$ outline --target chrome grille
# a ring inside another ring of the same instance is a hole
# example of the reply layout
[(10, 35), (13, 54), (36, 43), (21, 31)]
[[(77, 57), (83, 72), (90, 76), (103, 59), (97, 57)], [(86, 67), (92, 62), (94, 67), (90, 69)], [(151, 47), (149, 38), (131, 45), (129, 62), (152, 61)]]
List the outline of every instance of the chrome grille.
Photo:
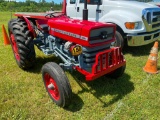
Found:
[(147, 32), (156, 30), (160, 29), (160, 8), (147, 8), (143, 10), (142, 14), (142, 18), (144, 23), (146, 27)]

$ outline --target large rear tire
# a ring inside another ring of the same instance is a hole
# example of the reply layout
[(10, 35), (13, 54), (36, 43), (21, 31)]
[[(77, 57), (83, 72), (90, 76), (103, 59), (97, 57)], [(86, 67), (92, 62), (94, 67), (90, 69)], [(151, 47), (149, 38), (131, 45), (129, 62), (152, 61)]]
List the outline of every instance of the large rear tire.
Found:
[(67, 77), (66, 76), (64, 72), (60, 66), (53, 62), (49, 62), (45, 64), (42, 68), (42, 75), (44, 84), (47, 91), (50, 97), (58, 106), (63, 107), (68, 106), (70, 104), (72, 95), (72, 91)]
[(124, 40), (122, 32), (118, 31), (116, 31), (115, 38), (116, 36), (116, 40), (115, 41), (114, 46), (123, 48), (124, 46)]
[(123, 49), (125, 45), (126, 47), (125, 43), (126, 44), (124, 37), (124, 35), (123, 31), (119, 28), (120, 29), (117, 28), (115, 35), (115, 41), (111, 43), (112, 47), (121, 47)]
[(35, 51), (34, 47), (33, 38), (31, 35), (30, 31), (29, 31), (26, 23), (23, 19), (17, 18), (18, 19), (13, 19), (9, 21), (8, 26), (9, 36), (11, 44), (15, 59), (19, 67), (23, 69), (27, 69), (33, 66), (35, 62)]

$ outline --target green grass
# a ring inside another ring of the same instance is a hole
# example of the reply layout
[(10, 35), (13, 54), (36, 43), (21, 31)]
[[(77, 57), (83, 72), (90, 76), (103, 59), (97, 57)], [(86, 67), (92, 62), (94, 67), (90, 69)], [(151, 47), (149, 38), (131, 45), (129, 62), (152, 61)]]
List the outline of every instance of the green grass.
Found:
[[(123, 76), (116, 80), (103, 77), (91, 82), (86, 82), (84, 77), (79, 73), (75, 72), (71, 73), (70, 72), (66, 72), (67, 77), (69, 78), (73, 93), (72, 103), (67, 109), (60, 108), (53, 103), (46, 92), (42, 80), (41, 69), (42, 65), (49, 61), (60, 61), (56, 57), (50, 56), (51, 57), (46, 56), (38, 50), (36, 48), (37, 59), (35, 67), (32, 70), (26, 71), (21, 70), (17, 65), (14, 59), (12, 51), (10, 46), (4, 46), (2, 34), (2, 30), (0, 28), (0, 120), (21, 120), (28, 119), (39, 120), (43, 119), (48, 120), (115, 120), (113, 119), (122, 120), (126, 120), (130, 119), (135, 120), (156, 120), (160, 119), (159, 110), (160, 112), (160, 73), (155, 75), (150, 75), (144, 72), (142, 68), (144, 67), (148, 58), (151, 49), (153, 45), (153, 43), (149, 45), (140, 47), (131, 47), (127, 49), (124, 53), (127, 63), (125, 72)], [(11, 16), (9, 12), (0, 12), (0, 25), (4, 24), (7, 29), (7, 24)], [(160, 70), (160, 63), (158, 58), (158, 67)], [(160, 55), (160, 51), (158, 54)]]

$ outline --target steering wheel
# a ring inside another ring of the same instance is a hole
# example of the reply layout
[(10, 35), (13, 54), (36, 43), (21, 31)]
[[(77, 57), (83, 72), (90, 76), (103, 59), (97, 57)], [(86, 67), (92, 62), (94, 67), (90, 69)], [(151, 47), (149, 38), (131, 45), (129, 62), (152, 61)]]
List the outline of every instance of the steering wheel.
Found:
[(52, 18), (57, 16), (53, 15), (56, 13), (47, 13), (49, 14), (45, 15), (45, 18)]

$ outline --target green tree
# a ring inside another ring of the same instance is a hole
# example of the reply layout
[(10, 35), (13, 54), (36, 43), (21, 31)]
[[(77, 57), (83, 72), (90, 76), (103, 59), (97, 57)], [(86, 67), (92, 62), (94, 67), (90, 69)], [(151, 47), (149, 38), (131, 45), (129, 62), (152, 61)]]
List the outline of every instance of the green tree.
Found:
[(4, 2), (4, 0), (0, 0), (0, 3)]
[(46, 3), (46, 1), (44, 0), (40, 0), (43, 2), (41, 3)]
[(16, 2), (8, 2), (7, 6), (6, 7), (7, 10), (10, 11), (14, 11), (16, 4)]
[(9, 2), (2, 0), (0, 0), (0, 11), (6, 11), (21, 12), (44, 12), (50, 10), (50, 7), (53, 7), (55, 11), (56, 10), (61, 10), (62, 6), (59, 4), (55, 4), (53, 0), (51, 2), (47, 2), (44, 0), (39, 0), (42, 1), (38, 3), (32, 0), (27, 0), (24, 2)]

